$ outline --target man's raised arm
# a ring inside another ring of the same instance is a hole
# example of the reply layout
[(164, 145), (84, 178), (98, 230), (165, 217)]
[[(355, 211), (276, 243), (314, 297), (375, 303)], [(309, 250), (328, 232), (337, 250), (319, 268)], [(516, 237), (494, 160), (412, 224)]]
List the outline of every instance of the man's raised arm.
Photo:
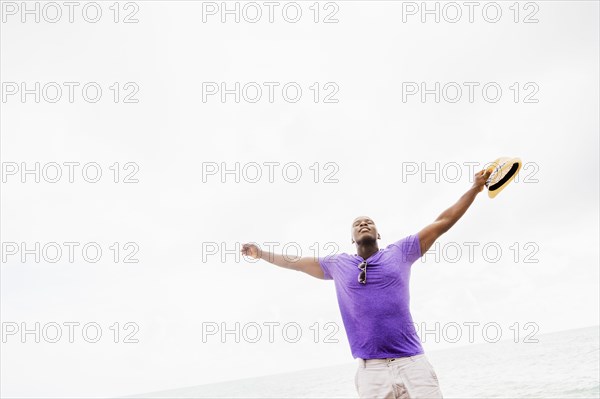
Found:
[(243, 244), (241, 251), (242, 254), (257, 259), (262, 259), (277, 266), (306, 273), (316, 278), (324, 279), (324, 273), (319, 263), (318, 259), (309, 257), (295, 257), (285, 256), (261, 250), (259, 247), (254, 244)]
[(420, 244), (421, 254), (425, 254), (437, 239), (446, 232), (461, 218), (472, 203), (477, 195), (482, 191), (485, 183), (492, 172), (483, 170), (475, 174), (473, 185), (454, 205), (447, 209), (432, 223), (421, 230), (418, 234)]

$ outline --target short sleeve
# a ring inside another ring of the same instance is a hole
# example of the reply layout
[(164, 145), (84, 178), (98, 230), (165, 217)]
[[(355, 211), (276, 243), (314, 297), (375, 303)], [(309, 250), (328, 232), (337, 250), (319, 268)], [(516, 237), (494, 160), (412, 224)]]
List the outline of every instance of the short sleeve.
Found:
[(420, 241), (417, 233), (413, 235), (410, 235), (392, 244), (391, 245), (397, 248), (398, 252), (399, 251), (401, 262), (411, 264), (421, 257)]
[(324, 280), (334, 280), (335, 268), (338, 260), (336, 255), (331, 255), (327, 256), (318, 258), (319, 263), (324, 273)]

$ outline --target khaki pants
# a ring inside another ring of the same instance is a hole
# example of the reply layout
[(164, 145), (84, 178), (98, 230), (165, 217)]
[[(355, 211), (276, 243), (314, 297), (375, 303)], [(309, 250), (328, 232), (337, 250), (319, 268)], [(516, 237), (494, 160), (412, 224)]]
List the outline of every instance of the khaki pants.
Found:
[(360, 398), (379, 399), (410, 399), (443, 398), (435, 371), (424, 354), (409, 357), (381, 359), (359, 359), (359, 366), (355, 378), (355, 384)]

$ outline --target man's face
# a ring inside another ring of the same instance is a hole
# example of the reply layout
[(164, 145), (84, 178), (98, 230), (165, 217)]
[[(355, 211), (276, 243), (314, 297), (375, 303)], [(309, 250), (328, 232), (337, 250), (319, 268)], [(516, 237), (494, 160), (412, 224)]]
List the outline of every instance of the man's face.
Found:
[(360, 216), (355, 219), (352, 224), (352, 240), (358, 244), (362, 244), (366, 242), (375, 241), (380, 238), (377, 229), (373, 220), (366, 216)]

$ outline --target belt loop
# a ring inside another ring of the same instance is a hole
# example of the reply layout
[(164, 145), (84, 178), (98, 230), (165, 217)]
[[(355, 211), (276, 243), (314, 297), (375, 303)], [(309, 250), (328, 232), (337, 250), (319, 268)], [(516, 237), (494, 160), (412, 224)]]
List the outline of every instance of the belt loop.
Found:
[(366, 360), (361, 358), (360, 359), (360, 364), (362, 368), (366, 368)]

